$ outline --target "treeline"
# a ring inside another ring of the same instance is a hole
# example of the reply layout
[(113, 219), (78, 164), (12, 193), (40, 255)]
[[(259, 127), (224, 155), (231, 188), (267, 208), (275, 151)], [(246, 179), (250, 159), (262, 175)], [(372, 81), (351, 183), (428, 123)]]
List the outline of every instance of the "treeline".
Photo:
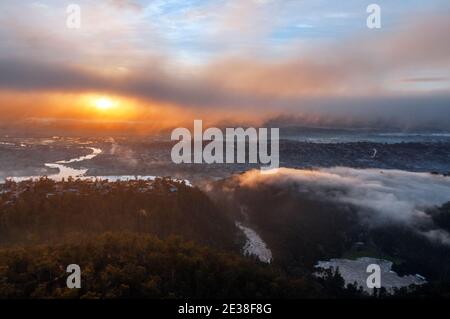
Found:
[[(299, 193), (295, 187), (291, 188), (283, 186), (267, 185), (260, 185), (256, 187), (242, 187), (237, 184), (230, 184), (218, 183), (210, 195), (235, 218), (242, 219), (254, 226), (258, 232), (271, 249), (276, 262), (287, 271), (293, 274), (311, 273), (319, 260), (325, 260), (341, 256), (356, 242), (360, 239), (360, 228), (356, 211), (349, 206), (317, 199), (306, 194)], [(221, 193), (222, 188), (230, 191)]]
[[(276, 267), (261, 263), (254, 259), (246, 258), (234, 253), (221, 252), (186, 241), (178, 237), (172, 237), (161, 240), (151, 235), (116, 232), (93, 236), (70, 243), (20, 246), (11, 246), (0, 248), (0, 299), (57, 298), (104, 299), (127, 298), (182, 299), (261, 298), (311, 298), (369, 298), (362, 294), (362, 289), (352, 285), (344, 289), (344, 281), (337, 271), (326, 270), (323, 277), (318, 278), (306, 275), (300, 276), (290, 276)], [(435, 298), (450, 297), (450, 285), (448, 281), (420, 286), (415, 289), (398, 289), (395, 295), (389, 295), (384, 288), (375, 292), (374, 298)], [(69, 289), (67, 285), (68, 274), (65, 269), (72, 263), (80, 266), (81, 288)]]
[(153, 234), (163, 238), (174, 235), (216, 248), (236, 250), (242, 245), (237, 239), (239, 231), (231, 220), (199, 189), (167, 178), (159, 178), (154, 181), (120, 181), (116, 182), (98, 181), (86, 181), (70, 179), (64, 182), (56, 182), (45, 178), (35, 181), (28, 181), (19, 183), (9, 182), (3, 187), (3, 192), (0, 196), (0, 244), (50, 242), (55, 241), (59, 242), (72, 233), (83, 235), (97, 234), (109, 231), (128, 231)]
[[(312, 276), (317, 261), (341, 256), (353, 248), (356, 241), (363, 241), (364, 249), (380, 251), (401, 261), (393, 269), (401, 274), (419, 273), (426, 276), (430, 283), (413, 290), (400, 289), (394, 297), (412, 297), (449, 296), (450, 255), (448, 247), (435, 244), (406, 229), (391, 227), (369, 230), (359, 224), (355, 209), (346, 205), (333, 204), (300, 194), (294, 190), (272, 187), (253, 189), (236, 187), (225, 197), (217, 191), (214, 202), (199, 189), (168, 178), (160, 178), (153, 181), (130, 181), (118, 182), (70, 180), (59, 182), (43, 178), (37, 181), (8, 182), (0, 188), (0, 298), (249, 298), (332, 298), (363, 297), (361, 290), (353, 286), (344, 289), (344, 282), (338, 274), (330, 272), (323, 279)], [(234, 219), (242, 219), (251, 224), (268, 244), (274, 256), (274, 263), (267, 265), (250, 258), (239, 255), (244, 241), (242, 233), (234, 225)], [(68, 289), (66, 285), (68, 264), (79, 264), (82, 271), (82, 289)], [(429, 212), (438, 227), (447, 228), (450, 204)], [(377, 297), (389, 297), (385, 292), (379, 291)]]
[[(335, 274), (318, 279), (310, 273), (295, 276), (289, 275), (275, 264), (269, 265), (261, 263), (255, 258), (239, 255), (243, 244), (242, 234), (235, 226), (232, 218), (226, 214), (201, 191), (184, 183), (165, 178), (148, 181), (113, 182), (73, 180), (58, 182), (43, 178), (37, 181), (7, 182), (0, 190), (0, 298), (326, 298), (360, 296), (360, 291), (344, 288), (342, 278)], [(71, 264), (77, 264), (81, 267), (82, 289), (68, 289), (66, 283), (67, 278), (66, 267)]]
[[(306, 277), (290, 278), (275, 268), (232, 253), (222, 253), (176, 238), (160, 240), (148, 235), (125, 233), (106, 233), (80, 242), (56, 245), (35, 245), (28, 247), (0, 249), (0, 298), (192, 298), (312, 298), (327, 297), (327, 292), (321, 285)], [(66, 267), (70, 264), (78, 264), (81, 269), (81, 289), (68, 289), (66, 283), (67, 278)]]
[[(425, 277), (429, 283), (415, 289), (398, 289), (395, 295), (414, 297), (439, 296), (446, 297), (450, 296), (450, 246), (436, 240), (433, 241), (409, 227), (393, 224), (380, 227), (368, 227), (360, 217), (356, 208), (349, 205), (327, 200), (327, 193), (317, 195), (299, 192), (296, 186), (263, 184), (252, 187), (244, 187), (231, 180), (218, 183), (210, 194), (235, 218), (243, 219), (255, 228), (271, 249), (276, 263), (289, 274), (296, 276), (311, 273), (319, 260), (327, 260), (331, 258), (344, 258), (373, 257), (393, 261), (393, 270), (401, 276), (419, 274)], [(427, 212), (433, 221), (435, 227), (450, 231), (450, 202)], [(380, 291), (377, 296), (388, 297), (386, 292)], [(221, 193), (222, 188), (228, 191)]]
[(450, 202), (448, 202), (440, 207), (433, 209), (428, 212), (432, 217), (434, 223), (441, 228), (447, 230), (445, 231), (450, 232)]

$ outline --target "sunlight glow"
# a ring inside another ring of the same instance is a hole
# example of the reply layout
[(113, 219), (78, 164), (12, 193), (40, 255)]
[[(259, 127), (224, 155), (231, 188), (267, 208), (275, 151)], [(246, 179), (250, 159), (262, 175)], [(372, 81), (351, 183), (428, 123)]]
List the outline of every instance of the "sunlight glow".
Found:
[(109, 110), (110, 109), (115, 106), (116, 103), (112, 100), (108, 98), (104, 97), (100, 98), (95, 101), (95, 106), (98, 110), (105, 111)]

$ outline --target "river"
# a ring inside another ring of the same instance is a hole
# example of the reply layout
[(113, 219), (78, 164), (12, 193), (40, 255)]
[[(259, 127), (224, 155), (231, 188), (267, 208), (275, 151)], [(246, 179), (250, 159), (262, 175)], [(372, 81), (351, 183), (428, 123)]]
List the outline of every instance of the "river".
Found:
[(244, 251), (244, 255), (253, 255), (257, 257), (261, 261), (267, 263), (271, 263), (272, 259), (272, 251), (268, 248), (266, 244), (256, 231), (248, 227), (244, 226), (239, 222), (236, 222), (237, 227), (241, 229), (245, 235), (247, 239), (243, 249)]
[[(57, 161), (53, 163), (45, 163), (46, 167), (54, 169), (58, 169), (58, 173), (47, 176), (50, 179), (57, 181), (67, 180), (70, 177), (86, 180), (95, 179), (107, 180), (112, 182), (116, 181), (139, 180), (153, 180), (158, 176), (148, 175), (123, 175), (101, 176), (86, 176), (88, 169), (83, 168), (77, 169), (67, 166), (66, 164), (74, 163), (92, 159), (102, 153), (102, 149), (91, 147), (86, 148), (92, 150), (92, 154), (85, 155), (71, 159), (67, 160), (63, 160)], [(43, 176), (22, 176), (20, 177), (8, 177), (7, 179), (18, 182), (33, 179), (38, 179)], [(187, 186), (192, 186), (189, 180), (182, 180), (174, 179), (174, 181), (178, 181), (180, 182), (184, 181)]]

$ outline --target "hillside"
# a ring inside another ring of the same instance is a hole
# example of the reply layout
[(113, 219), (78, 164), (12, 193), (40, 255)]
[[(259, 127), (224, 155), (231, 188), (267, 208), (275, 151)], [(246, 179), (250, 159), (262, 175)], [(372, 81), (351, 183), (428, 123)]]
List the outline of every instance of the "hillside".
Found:
[(37, 181), (8, 182), (4, 185), (0, 198), (0, 243), (5, 244), (24, 243), (59, 242), (72, 236), (83, 236), (111, 231), (127, 231), (152, 234), (162, 238), (174, 235), (212, 247), (237, 251), (241, 245), (239, 241), (239, 231), (231, 220), (200, 190), (177, 181), (157, 178), (153, 181), (145, 181), (141, 180), (116, 182), (98, 181), (85, 181), (70, 179), (64, 182), (57, 182), (43, 178)]

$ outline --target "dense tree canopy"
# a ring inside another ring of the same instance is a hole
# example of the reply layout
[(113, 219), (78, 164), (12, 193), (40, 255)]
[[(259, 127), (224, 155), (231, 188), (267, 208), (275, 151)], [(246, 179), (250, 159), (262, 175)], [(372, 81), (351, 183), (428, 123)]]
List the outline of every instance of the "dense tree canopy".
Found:
[[(292, 197), (290, 193), (275, 189), (264, 189), (254, 192), (240, 189), (234, 195), (235, 208), (226, 201), (212, 200), (199, 189), (168, 178), (145, 181), (136, 180), (123, 182), (69, 180), (58, 182), (43, 178), (37, 181), (8, 182), (0, 186), (0, 298), (269, 298), (332, 298), (363, 297), (362, 291), (354, 286), (344, 287), (344, 281), (337, 272), (326, 272), (321, 278), (313, 275), (313, 266), (319, 260), (336, 257), (348, 252), (356, 240), (363, 239), (370, 254), (377, 250), (401, 260), (395, 267), (396, 272), (407, 273), (420, 269), (430, 280), (429, 284), (413, 289), (400, 289), (396, 295), (406, 297), (448, 296), (449, 255), (447, 247), (436, 245), (405, 229), (391, 228), (367, 230), (355, 221), (355, 212), (349, 207), (341, 207), (318, 203), (309, 198)], [(245, 219), (258, 229), (274, 253), (275, 261), (270, 265), (259, 262), (256, 258), (241, 256), (245, 237), (234, 224), (234, 219)], [(81, 268), (82, 289), (69, 289), (66, 285), (66, 266), (77, 263)], [(429, 213), (440, 227), (445, 228), (448, 222), (448, 204)], [(382, 290), (377, 292), (377, 297), (390, 297)]]
[[(45, 245), (15, 248), (4, 248), (0, 250), (0, 298), (45, 298), (49, 297), (66, 298), (183, 298), (255, 298), (273, 297), (278, 298), (319, 297), (320, 286), (305, 278), (288, 278), (275, 268), (235, 254), (219, 252), (176, 238), (159, 240), (149, 235), (126, 233), (106, 233), (77, 243), (56, 245)], [(69, 289), (66, 285), (66, 266), (75, 263), (81, 267), (81, 289)]]
[(240, 245), (236, 240), (238, 231), (232, 220), (228, 218), (203, 192), (182, 182), (159, 178), (154, 181), (144, 181), (140, 180), (119, 182), (70, 180), (58, 183), (49, 179), (43, 178), (35, 182), (28, 181), (19, 183), (9, 182), (4, 187), (5, 191), (0, 197), (0, 243), (32, 243), (46, 241), (55, 241), (59, 242), (72, 233), (93, 234), (109, 231), (129, 231), (154, 234), (162, 238), (175, 235), (217, 248), (238, 250)]

